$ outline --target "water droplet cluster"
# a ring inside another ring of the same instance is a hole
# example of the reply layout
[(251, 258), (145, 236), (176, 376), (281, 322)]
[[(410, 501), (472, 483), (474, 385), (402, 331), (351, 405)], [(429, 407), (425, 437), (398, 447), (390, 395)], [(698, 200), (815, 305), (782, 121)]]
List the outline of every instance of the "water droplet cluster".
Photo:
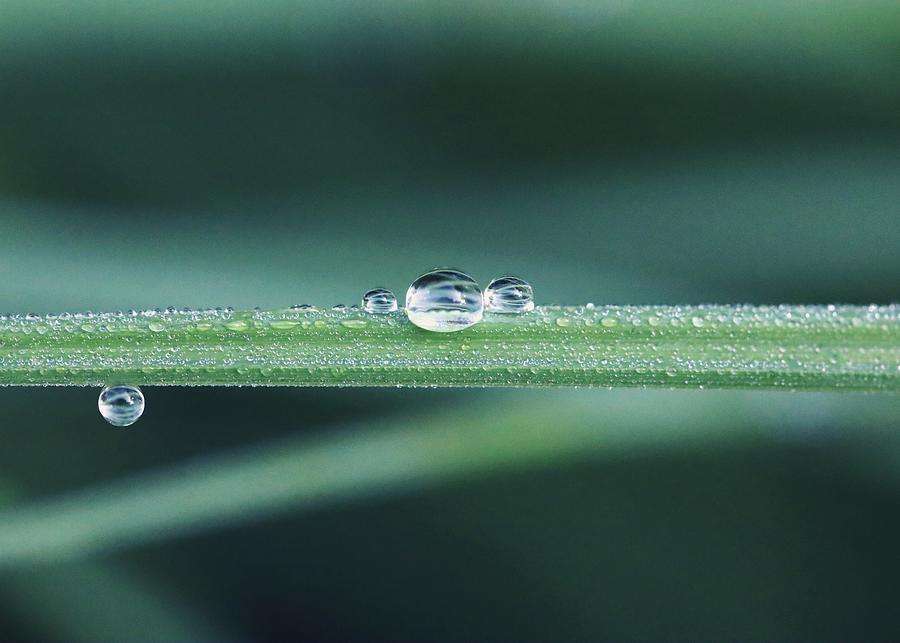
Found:
[(406, 314), (412, 323), (426, 330), (438, 332), (451, 332), (465, 329), (483, 320), (484, 313), (517, 314), (534, 311), (533, 290), (530, 284), (519, 277), (509, 276), (494, 279), (483, 293), (473, 278), (458, 270), (444, 268), (430, 271), (417, 278), (408, 289), (406, 300)]

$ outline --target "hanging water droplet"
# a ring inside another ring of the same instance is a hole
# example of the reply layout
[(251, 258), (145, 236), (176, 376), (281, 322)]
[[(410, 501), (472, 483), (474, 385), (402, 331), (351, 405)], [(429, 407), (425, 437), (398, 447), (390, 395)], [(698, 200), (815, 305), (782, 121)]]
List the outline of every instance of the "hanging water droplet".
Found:
[(532, 286), (521, 278), (513, 276), (505, 276), (491, 281), (484, 292), (484, 312), (501, 313), (522, 313), (529, 312), (534, 309), (533, 292)]
[(449, 269), (436, 269), (420, 276), (410, 286), (406, 295), (406, 313), (412, 323), (424, 329), (437, 332), (449, 332), (461, 330), (477, 323), (483, 318), (484, 301), (481, 289), (471, 277), (457, 270)]
[(143, 414), (145, 406), (145, 400), (142, 392), (138, 387), (129, 385), (106, 386), (101, 392), (98, 401), (98, 407), (101, 414), (111, 425), (119, 427), (126, 427), (135, 423)]
[(390, 313), (398, 310), (398, 304), (395, 296), (390, 290), (383, 288), (374, 288), (365, 293), (362, 300), (362, 305), (366, 312), (380, 314)]

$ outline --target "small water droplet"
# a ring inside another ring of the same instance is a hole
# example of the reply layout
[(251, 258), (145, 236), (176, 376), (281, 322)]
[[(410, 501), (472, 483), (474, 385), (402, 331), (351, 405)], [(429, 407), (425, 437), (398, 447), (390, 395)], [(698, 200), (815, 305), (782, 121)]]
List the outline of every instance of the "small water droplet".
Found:
[(692, 326), (699, 328), (704, 326), (706, 321), (702, 318), (696, 316), (691, 319)]
[(449, 332), (461, 330), (480, 322), (483, 318), (484, 304), (482, 292), (477, 283), (469, 276), (457, 270), (449, 269), (436, 269), (420, 276), (409, 287), (406, 297), (406, 312), (410, 321), (421, 328), (437, 332)]
[(299, 304), (290, 306), (290, 310), (309, 311), (314, 310), (314, 306), (307, 304)]
[(335, 311), (345, 311), (347, 308), (347, 306), (343, 304), (337, 304), (333, 306), (332, 305), (332, 310)]
[(380, 314), (390, 313), (398, 310), (398, 304), (395, 295), (389, 290), (385, 288), (374, 288), (365, 293), (362, 300), (362, 305), (366, 312)]
[(342, 320), (341, 323), (344, 326), (348, 328), (362, 328), (368, 325), (366, 321), (362, 319), (348, 319), (346, 320)]
[(523, 279), (513, 276), (506, 276), (492, 280), (484, 292), (484, 308), (486, 312), (499, 313), (525, 313), (534, 310), (533, 291), (532, 286)]
[(225, 328), (229, 330), (238, 332), (247, 330), (249, 328), (249, 324), (243, 320), (232, 320), (234, 321), (229, 321), (224, 324)]
[(117, 385), (104, 387), (98, 399), (98, 407), (101, 414), (107, 422), (114, 426), (125, 427), (132, 425), (141, 417), (145, 408), (145, 399), (143, 393), (138, 387), (129, 385)]

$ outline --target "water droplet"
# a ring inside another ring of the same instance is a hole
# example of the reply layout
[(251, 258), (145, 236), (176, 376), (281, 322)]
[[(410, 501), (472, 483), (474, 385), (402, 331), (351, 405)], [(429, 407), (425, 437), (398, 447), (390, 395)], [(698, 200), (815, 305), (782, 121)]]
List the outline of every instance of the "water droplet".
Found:
[(347, 308), (347, 306), (343, 304), (337, 304), (333, 306), (332, 305), (332, 310), (335, 311), (345, 311)]
[(483, 319), (484, 302), (481, 289), (471, 277), (459, 271), (451, 269), (436, 269), (420, 276), (409, 287), (406, 297), (406, 313), (412, 323), (424, 329), (437, 332), (449, 332), (461, 330), (477, 323)]
[(398, 310), (398, 304), (395, 296), (390, 290), (383, 288), (375, 288), (365, 293), (362, 300), (362, 304), (365, 311), (371, 313), (384, 314), (396, 311)]
[(513, 276), (507, 276), (492, 280), (484, 292), (485, 311), (495, 313), (525, 313), (534, 310), (533, 291), (532, 286), (523, 279)]
[(699, 328), (704, 326), (705, 324), (705, 320), (701, 317), (694, 316), (691, 320), (692, 325), (695, 327)]
[(270, 323), (270, 327), (277, 330), (289, 330), (298, 325), (298, 322), (287, 320), (275, 320)]
[(238, 332), (247, 330), (249, 328), (249, 324), (243, 320), (234, 320), (232, 321), (225, 322), (224, 326), (229, 330)]
[(346, 320), (342, 320), (341, 323), (344, 326), (348, 328), (364, 328), (367, 324), (366, 320), (360, 319), (348, 319)]
[(98, 401), (98, 407), (101, 414), (112, 426), (125, 427), (132, 425), (140, 418), (144, 411), (145, 405), (144, 395), (138, 387), (129, 385), (106, 386), (101, 392)]

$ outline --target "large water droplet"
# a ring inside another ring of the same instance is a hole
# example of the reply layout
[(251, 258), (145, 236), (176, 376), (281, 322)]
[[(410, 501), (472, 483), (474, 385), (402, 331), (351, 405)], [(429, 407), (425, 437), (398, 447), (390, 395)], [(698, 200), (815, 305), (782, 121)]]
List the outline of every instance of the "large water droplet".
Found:
[(522, 313), (529, 312), (534, 309), (533, 292), (532, 286), (524, 280), (514, 276), (506, 276), (493, 280), (484, 291), (484, 311), (495, 313)]
[(384, 314), (397, 311), (398, 305), (395, 295), (390, 290), (383, 288), (375, 288), (365, 293), (362, 300), (362, 305), (366, 312)]
[(142, 392), (138, 387), (129, 385), (106, 386), (101, 392), (98, 401), (98, 407), (101, 414), (111, 425), (119, 427), (126, 427), (135, 423), (143, 414), (145, 406), (145, 400)]
[(406, 313), (412, 323), (424, 329), (437, 332), (449, 332), (461, 330), (478, 323), (483, 317), (484, 302), (481, 289), (471, 277), (459, 271), (451, 269), (436, 269), (420, 276), (410, 285), (406, 297)]

